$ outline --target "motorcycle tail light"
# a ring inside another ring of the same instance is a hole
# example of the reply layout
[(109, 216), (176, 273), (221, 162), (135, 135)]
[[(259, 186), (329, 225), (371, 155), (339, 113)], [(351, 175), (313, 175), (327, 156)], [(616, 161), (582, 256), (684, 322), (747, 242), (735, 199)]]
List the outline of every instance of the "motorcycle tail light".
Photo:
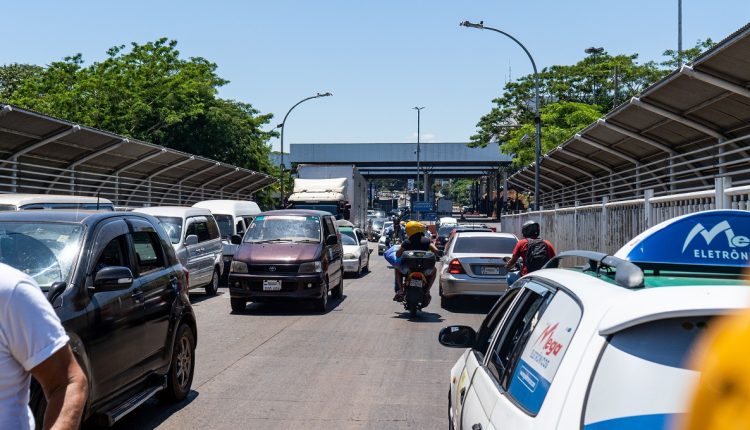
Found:
[(449, 270), (448, 270), (450, 274), (465, 274), (465, 272), (462, 266), (460, 261), (457, 259), (453, 259), (449, 264)]

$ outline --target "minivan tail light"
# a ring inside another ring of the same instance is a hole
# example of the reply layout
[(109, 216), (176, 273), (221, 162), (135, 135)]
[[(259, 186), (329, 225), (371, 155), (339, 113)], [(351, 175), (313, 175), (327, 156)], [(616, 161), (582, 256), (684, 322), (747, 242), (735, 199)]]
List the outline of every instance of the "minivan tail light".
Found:
[(462, 266), (460, 261), (457, 259), (453, 259), (449, 264), (449, 270), (448, 270), (450, 274), (465, 274), (465, 272)]
[(186, 291), (189, 290), (189, 270), (183, 266), (182, 269), (183, 272), (185, 277), (185, 289)]

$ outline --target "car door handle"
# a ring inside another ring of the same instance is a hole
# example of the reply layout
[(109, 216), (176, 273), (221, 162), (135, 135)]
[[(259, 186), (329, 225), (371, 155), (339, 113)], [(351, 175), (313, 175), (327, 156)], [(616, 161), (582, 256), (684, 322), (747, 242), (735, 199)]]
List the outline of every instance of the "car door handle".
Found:
[(472, 430), (482, 430), (482, 425), (479, 423), (474, 423), (476, 424), (472, 425)]

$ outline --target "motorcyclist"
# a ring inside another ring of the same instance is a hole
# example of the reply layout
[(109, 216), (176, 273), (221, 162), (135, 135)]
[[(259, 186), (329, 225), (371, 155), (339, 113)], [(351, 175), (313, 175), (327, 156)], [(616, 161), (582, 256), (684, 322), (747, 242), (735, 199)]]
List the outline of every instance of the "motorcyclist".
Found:
[[(529, 220), (524, 223), (522, 227), (522, 234), (524, 238), (517, 243), (513, 251), (512, 258), (505, 264), (508, 271), (508, 287), (517, 279), (529, 273), (540, 269), (545, 264), (556, 255), (556, 253), (551, 243), (547, 240), (539, 239), (540, 231), (540, 226), (538, 222), (534, 220)], [(511, 271), (520, 257), (523, 257), (523, 264), (520, 273)]]
[[(408, 238), (403, 241), (399, 250), (396, 252), (396, 256), (400, 258), (405, 251), (412, 250), (431, 251), (438, 257), (439, 251), (428, 237), (424, 237), (427, 230), (425, 225), (417, 221), (409, 221), (406, 225), (404, 229)], [(403, 300), (404, 289), (403, 286), (403, 277), (405, 274), (398, 270), (395, 271), (396, 280), (399, 290), (394, 297), (394, 301), (399, 301)], [(436, 277), (436, 271), (433, 271), (427, 278), (427, 282), (424, 293), (425, 297), (422, 307), (426, 307), (429, 303), (431, 299), (429, 291)]]
[(400, 242), (402, 234), (402, 228), (400, 216), (394, 215), (392, 219), (393, 223), (393, 228), (391, 238), (391, 243), (396, 243)]

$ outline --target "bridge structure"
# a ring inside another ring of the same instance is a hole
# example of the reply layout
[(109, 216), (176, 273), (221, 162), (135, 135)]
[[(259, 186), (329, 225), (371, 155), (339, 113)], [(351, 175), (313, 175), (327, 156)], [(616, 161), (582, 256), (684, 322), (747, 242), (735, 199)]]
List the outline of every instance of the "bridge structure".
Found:
[[(441, 143), (419, 143), (419, 163), (417, 163), (417, 143), (361, 143), (339, 144), (330, 143), (318, 144), (291, 144), (288, 158), (293, 166), (303, 164), (326, 164), (354, 165), (370, 184), (373, 179), (406, 179), (422, 177), (425, 190), (432, 190), (432, 185), (435, 179), (465, 178), (477, 179), (477, 184), (473, 191), (477, 203), (483, 200), (484, 209), (490, 213), (492, 189), (499, 195), (501, 182), (501, 167), (511, 165), (512, 158), (501, 153), (497, 143), (492, 143), (484, 147), (470, 147), (466, 142), (445, 142)], [(486, 192), (480, 193), (480, 183)]]

